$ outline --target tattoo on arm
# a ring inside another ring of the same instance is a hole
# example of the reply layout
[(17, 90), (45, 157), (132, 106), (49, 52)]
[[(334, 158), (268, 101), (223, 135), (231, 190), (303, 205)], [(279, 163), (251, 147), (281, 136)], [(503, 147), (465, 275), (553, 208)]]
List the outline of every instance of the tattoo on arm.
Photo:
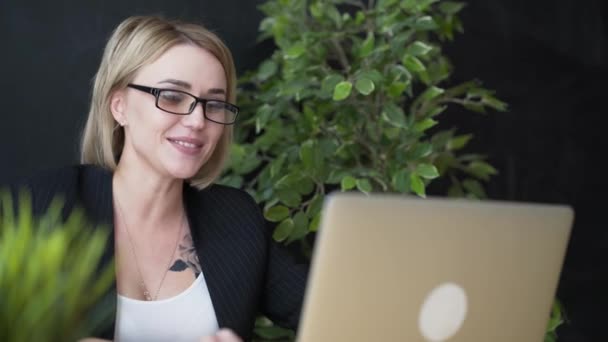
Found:
[(169, 270), (177, 272), (181, 272), (189, 268), (192, 270), (196, 278), (202, 272), (198, 257), (190, 233), (187, 233), (184, 237), (180, 243), (178, 248), (179, 252), (179, 256), (170, 268)]

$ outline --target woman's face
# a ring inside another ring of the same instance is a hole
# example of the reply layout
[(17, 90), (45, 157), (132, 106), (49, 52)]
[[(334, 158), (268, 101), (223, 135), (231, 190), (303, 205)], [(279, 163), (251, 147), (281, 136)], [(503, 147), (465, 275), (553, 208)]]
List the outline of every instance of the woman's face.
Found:
[[(156, 107), (155, 95), (131, 88), (127, 88), (113, 95), (111, 102), (112, 111), (116, 120), (124, 124), (125, 134), (125, 143), (120, 163), (139, 167), (150, 168), (162, 177), (185, 179), (193, 177), (213, 153), (224, 130), (224, 125), (204, 119), (202, 104), (198, 103), (193, 112), (188, 115), (177, 115), (168, 113)], [(166, 88), (184, 91), (200, 98), (226, 101), (227, 84), (223, 67), (219, 61), (209, 52), (196, 46), (183, 44), (172, 47), (152, 63), (142, 67), (131, 83), (154, 88)]]

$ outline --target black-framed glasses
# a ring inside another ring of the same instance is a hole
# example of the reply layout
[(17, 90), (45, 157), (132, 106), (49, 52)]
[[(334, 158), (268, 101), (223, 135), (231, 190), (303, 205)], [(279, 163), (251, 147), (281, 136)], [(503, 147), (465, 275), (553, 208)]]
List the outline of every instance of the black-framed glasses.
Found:
[(202, 103), (204, 117), (208, 120), (217, 123), (227, 125), (233, 124), (236, 120), (239, 110), (237, 106), (221, 100), (199, 98), (187, 92), (179, 90), (162, 88), (157, 88), (134, 84), (128, 84), (128, 87), (154, 95), (156, 99), (156, 107), (168, 113), (179, 115), (187, 115), (191, 114), (199, 103)]

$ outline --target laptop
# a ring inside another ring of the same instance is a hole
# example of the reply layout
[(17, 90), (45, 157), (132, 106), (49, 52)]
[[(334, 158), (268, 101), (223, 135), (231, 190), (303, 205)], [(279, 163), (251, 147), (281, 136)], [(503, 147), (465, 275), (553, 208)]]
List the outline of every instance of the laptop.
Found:
[(422, 199), (401, 195), (370, 195), (344, 193), (327, 196), (320, 229), (315, 247), (297, 340), (301, 342), (346, 341), (368, 341), (539, 342), (543, 341), (573, 221), (573, 210), (566, 206), (431, 198)]

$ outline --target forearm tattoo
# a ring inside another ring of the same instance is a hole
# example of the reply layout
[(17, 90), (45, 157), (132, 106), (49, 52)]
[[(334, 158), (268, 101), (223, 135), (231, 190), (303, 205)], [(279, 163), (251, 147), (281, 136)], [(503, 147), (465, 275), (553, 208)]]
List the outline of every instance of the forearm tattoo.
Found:
[(202, 272), (198, 257), (192, 239), (191, 234), (187, 233), (179, 244), (178, 249), (179, 253), (179, 257), (175, 261), (169, 270), (177, 272), (181, 272), (189, 268), (192, 270), (196, 278)]

